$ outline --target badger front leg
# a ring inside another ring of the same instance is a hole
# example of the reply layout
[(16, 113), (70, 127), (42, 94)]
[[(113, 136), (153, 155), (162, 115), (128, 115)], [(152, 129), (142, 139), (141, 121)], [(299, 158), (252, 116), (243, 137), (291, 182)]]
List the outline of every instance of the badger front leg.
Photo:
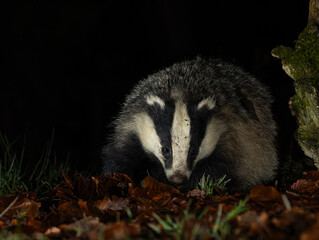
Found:
[(141, 157), (133, 156), (126, 154), (131, 152), (127, 152), (122, 150), (124, 149), (117, 149), (111, 145), (108, 146), (103, 149), (103, 162), (104, 160), (103, 173), (106, 175), (110, 173), (123, 173), (129, 176), (132, 180), (136, 182), (142, 180), (147, 174), (146, 168), (146, 163), (143, 164), (143, 160)]
[(104, 174), (115, 173), (123, 173), (128, 175), (133, 178), (135, 167), (131, 160), (126, 157), (123, 153), (112, 146), (107, 146), (103, 151), (103, 159), (104, 163), (103, 172)]

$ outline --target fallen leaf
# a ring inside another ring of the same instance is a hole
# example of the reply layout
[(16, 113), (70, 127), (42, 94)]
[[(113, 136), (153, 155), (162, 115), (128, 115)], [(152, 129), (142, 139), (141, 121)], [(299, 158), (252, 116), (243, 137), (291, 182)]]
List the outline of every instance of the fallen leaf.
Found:
[(168, 211), (177, 213), (184, 210), (184, 208), (185, 210), (187, 206), (187, 202), (186, 200), (184, 196), (184, 198), (178, 197), (174, 197), (167, 203), (166, 207)]
[(250, 192), (250, 200), (252, 200), (258, 202), (267, 202), (269, 201), (282, 202), (282, 198), (280, 193), (272, 186), (265, 186), (261, 184), (257, 184)]
[(51, 237), (56, 237), (60, 236), (61, 232), (61, 229), (57, 227), (53, 226), (49, 228), (45, 231), (44, 235)]
[(62, 174), (64, 178), (64, 180), (68, 187), (69, 187), (73, 190), (74, 189), (74, 185), (72, 181), (69, 176), (68, 176), (64, 170), (62, 170)]
[[(105, 239), (149, 238), (168, 239), (179, 237), (186, 239), (213, 239), (212, 232), (218, 213), (218, 206), (222, 206), (221, 222), (247, 193), (238, 193), (234, 195), (225, 195), (207, 196), (201, 191), (197, 189), (184, 193), (172, 186), (158, 182), (150, 177), (145, 178), (143, 182), (144, 187), (135, 187), (128, 176), (121, 174), (112, 174), (108, 177), (100, 176), (88, 178), (80, 178), (73, 183), (65, 173), (63, 183), (54, 188), (49, 194), (40, 200), (35, 200), (35, 193), (24, 193), (17, 196), (0, 196), (0, 212), (4, 213), (0, 216), (0, 239), (6, 231), (11, 234), (17, 230), (28, 239), (36, 238), (71, 239), (100, 239), (104, 234)], [(319, 181), (315, 177), (316, 172), (305, 173), (306, 179), (297, 181), (290, 189), (291, 194), (288, 199), (290, 207), (285, 207), (280, 193), (273, 187), (267, 187), (263, 185), (257, 185), (250, 191), (250, 199), (246, 204), (249, 210), (230, 219), (227, 223), (231, 230), (225, 238), (230, 239), (238, 239), (245, 235), (248, 239), (301, 239), (305, 240), (318, 238), (318, 230), (319, 205), (318, 190)], [(153, 214), (160, 216), (170, 216), (171, 220), (163, 218), (169, 225), (183, 223), (178, 227), (183, 227), (181, 236), (177, 236), (177, 232), (171, 232), (163, 231), (159, 233), (150, 232), (149, 223), (160, 225)], [(8, 213), (3, 211), (10, 206)], [(79, 190), (82, 183), (84, 188)]]
[(39, 217), (39, 208), (41, 207), (41, 203), (36, 202), (28, 199), (26, 199), (24, 203), (26, 208), (26, 216), (29, 218), (35, 218)]
[(317, 220), (316, 224), (313, 225), (308, 229), (302, 233), (301, 232), (300, 239), (301, 240), (318, 240), (319, 238), (319, 223)]
[(103, 200), (99, 200), (94, 203), (94, 206), (101, 210), (102, 211), (112, 210), (113, 211), (121, 211), (127, 208), (129, 204), (129, 200), (128, 199), (120, 198), (113, 196), (111, 200), (109, 197), (105, 197)]
[(78, 202), (78, 205), (82, 211), (87, 215), (85, 216), (92, 216), (92, 214), (88, 208), (87, 206), (87, 202), (82, 200), (81, 198)]
[(78, 205), (77, 201), (66, 201), (68, 202), (63, 202), (59, 204), (57, 211), (54, 211), (48, 214), (44, 219), (44, 221), (48, 223), (49, 227), (50, 225), (54, 225), (56, 226), (64, 223), (67, 224), (72, 222), (77, 219), (80, 219), (84, 217), (84, 213), (83, 212)]
[(86, 239), (89, 237), (87, 237), (89, 234), (90, 238), (88, 239), (92, 239), (95, 237), (100, 235), (105, 229), (105, 224), (101, 223), (97, 217), (88, 217), (81, 219), (74, 222), (70, 224), (64, 224), (59, 227), (63, 230), (70, 231), (74, 231), (76, 236), (77, 237), (82, 239), (82, 238)]
[(78, 198), (74, 193), (74, 191), (68, 187), (67, 188), (62, 186), (58, 186), (54, 188), (54, 192), (52, 194), (54, 197), (59, 198), (65, 200), (71, 201), (73, 200), (77, 200)]
[(169, 192), (169, 193), (181, 195), (181, 192), (176, 188), (170, 185), (162, 183), (153, 178), (149, 176), (147, 176), (142, 182), (142, 186), (143, 184), (144, 188), (151, 192), (156, 193), (165, 192)]
[(108, 175), (108, 183), (109, 183), (111, 187), (117, 187), (123, 190), (125, 190), (125, 192), (130, 192), (130, 191), (133, 187), (133, 182), (130, 177), (125, 174), (113, 173)]
[(187, 193), (187, 198), (204, 198), (206, 194), (205, 193), (205, 192), (199, 189), (196, 188), (192, 190)]
[(299, 193), (307, 194), (311, 196), (318, 195), (319, 193), (319, 181), (313, 181), (304, 179), (300, 179), (291, 185), (291, 186), (288, 190), (288, 192), (291, 191)]
[(319, 171), (315, 170), (311, 170), (311, 171), (304, 172), (303, 175), (308, 179), (312, 181), (318, 181), (319, 179)]
[(136, 237), (140, 234), (141, 228), (140, 230), (140, 225), (136, 224), (128, 224), (121, 222), (116, 222), (118, 223), (109, 224), (107, 227), (107, 228), (104, 233), (104, 239), (112, 239), (117, 240), (128, 239), (132, 237)]
[(150, 198), (147, 193), (147, 190), (144, 189), (139, 187), (135, 187), (131, 192), (131, 196), (133, 200), (137, 201), (141, 204), (149, 206), (151, 206), (155, 203)]
[(85, 200), (91, 199), (92, 200), (98, 199), (96, 186), (95, 182), (91, 179), (81, 177), (74, 183), (75, 195), (79, 198)]
[(305, 189), (308, 188), (314, 184), (308, 180), (304, 179), (299, 179), (301, 180), (298, 180), (294, 183), (291, 185), (290, 189), (298, 192), (305, 192)]
[(14, 218), (13, 220), (12, 218), (10, 225), (13, 226), (18, 226), (19, 224), (19, 223), (18, 219)]
[(35, 232), (43, 232), (46, 228), (45, 224), (41, 221), (37, 220), (36, 220), (33, 218), (32, 218), (27, 221), (28, 232), (34, 233)]
[[(42, 204), (34, 201), (34, 200), (27, 198), (29, 197), (34, 198), (34, 194), (29, 195), (28, 193), (17, 196), (19, 198), (15, 200), (16, 196), (4, 196), (0, 197), (0, 204), (1, 202), (0, 209), (0, 213), (5, 211), (4, 216), (9, 217), (14, 217), (20, 214), (22, 214), (27, 217), (32, 218), (38, 217), (39, 214), (38, 211), (41, 205)], [(14, 200), (14, 204), (10, 207), (10, 205)]]

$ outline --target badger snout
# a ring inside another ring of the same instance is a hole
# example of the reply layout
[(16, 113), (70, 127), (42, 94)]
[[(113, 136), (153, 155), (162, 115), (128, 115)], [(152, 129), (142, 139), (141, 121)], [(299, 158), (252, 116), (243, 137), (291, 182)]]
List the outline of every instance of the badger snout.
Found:
[(168, 176), (168, 179), (171, 184), (176, 185), (180, 185), (185, 183), (188, 179), (188, 175), (180, 171), (176, 171), (178, 172), (174, 172), (172, 175)]

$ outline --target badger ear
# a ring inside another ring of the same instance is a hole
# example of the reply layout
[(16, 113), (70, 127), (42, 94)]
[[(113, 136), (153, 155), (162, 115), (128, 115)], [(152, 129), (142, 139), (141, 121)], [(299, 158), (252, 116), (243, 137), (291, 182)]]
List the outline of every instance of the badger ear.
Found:
[(156, 104), (157, 104), (163, 109), (165, 108), (165, 104), (164, 100), (159, 97), (155, 95), (147, 95), (146, 98), (146, 102), (147, 104), (152, 106)]
[(206, 98), (199, 102), (197, 106), (197, 110), (199, 110), (203, 108), (204, 107), (205, 107), (209, 110), (213, 110), (211, 109), (215, 108), (216, 104), (216, 101), (214, 97), (210, 97)]

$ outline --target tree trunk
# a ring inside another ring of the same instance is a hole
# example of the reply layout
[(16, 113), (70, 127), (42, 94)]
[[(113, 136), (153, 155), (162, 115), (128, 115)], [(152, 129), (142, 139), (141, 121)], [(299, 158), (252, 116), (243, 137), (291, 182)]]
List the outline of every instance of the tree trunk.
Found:
[(293, 49), (289, 47), (279, 46), (272, 50), (272, 55), (277, 58), (281, 59), (283, 69), (294, 81), (296, 95), (290, 99), (289, 104), (292, 114), (297, 117), (298, 127), (296, 138), (299, 144), (306, 155), (314, 160), (315, 165), (319, 170), (319, 30), (319, 0), (310, 0), (309, 7), (309, 11), (308, 24), (295, 43), (295, 48)]

